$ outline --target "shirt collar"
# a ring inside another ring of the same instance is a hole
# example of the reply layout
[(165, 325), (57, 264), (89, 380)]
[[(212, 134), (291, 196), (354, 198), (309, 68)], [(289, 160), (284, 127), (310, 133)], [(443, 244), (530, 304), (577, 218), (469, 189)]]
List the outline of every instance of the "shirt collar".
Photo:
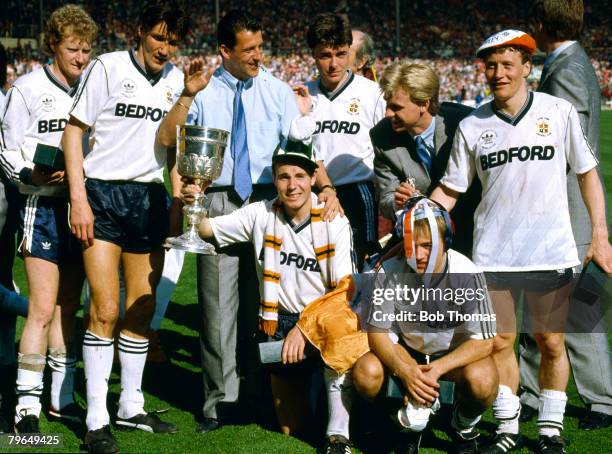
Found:
[(549, 54), (545, 60), (544, 65), (544, 67), (548, 68), (561, 53), (570, 46), (576, 42), (577, 41), (569, 40), (571, 41), (566, 41)]
[(129, 52), (130, 59), (138, 71), (148, 80), (151, 85), (155, 85), (161, 78), (164, 72), (164, 68), (157, 73), (153, 74), (148, 73), (145, 67), (138, 61), (136, 52), (136, 48), (132, 48)]
[(414, 140), (415, 139), (420, 136), (428, 147), (434, 147), (434, 143), (435, 125), (436, 118), (434, 114), (429, 125), (421, 134), (413, 136)]
[(344, 79), (343, 79), (333, 91), (327, 91), (323, 86), (320, 79), (319, 77), (319, 86), (324, 95), (331, 100), (335, 99), (352, 81), (354, 77), (352, 70), (348, 69)]
[[(221, 64), (220, 78), (228, 87), (232, 89), (232, 91), (236, 91), (237, 84), (240, 80), (235, 77), (225, 68), (224, 64)], [(241, 81), (244, 82), (244, 89), (249, 89), (253, 84), (254, 78), (248, 78), (248, 79)], [(261, 72), (261, 67), (260, 70)]]

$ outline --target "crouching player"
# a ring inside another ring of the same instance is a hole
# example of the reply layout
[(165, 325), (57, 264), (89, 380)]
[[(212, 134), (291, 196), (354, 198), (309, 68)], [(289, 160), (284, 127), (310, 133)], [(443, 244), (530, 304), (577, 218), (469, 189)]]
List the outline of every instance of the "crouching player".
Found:
[[(330, 221), (323, 221), (321, 217), (322, 210), (311, 190), (316, 178), (317, 162), (311, 145), (305, 145), (301, 142), (289, 140), (284, 146), (279, 146), (273, 156), (273, 180), (279, 196), (275, 200), (252, 203), (227, 215), (203, 219), (198, 230), (202, 238), (214, 238), (220, 248), (238, 242), (252, 242), (257, 258), (256, 265), (261, 295), (259, 327), (271, 340), (284, 339), (282, 361), (285, 366), (302, 362), (308, 342), (296, 324), (301, 313), (308, 304), (334, 289), (341, 278), (355, 272), (351, 258), (352, 240), (350, 225), (346, 217), (336, 217)], [(288, 372), (290, 366), (277, 368), (272, 374), (272, 392), (279, 425), (284, 434), (300, 433), (307, 421), (308, 393), (303, 392), (303, 378)], [(343, 403), (349, 399), (338, 395), (352, 392), (347, 375), (338, 376), (326, 369), (325, 375), (328, 395), (332, 394), (330, 402), (330, 419), (327, 432), (329, 442), (338, 442), (348, 448), (348, 410)], [(184, 201), (190, 201), (194, 191), (198, 190), (196, 185), (183, 186)]]
[[(417, 452), (420, 441), (420, 434), (427, 424), (433, 405), (437, 403), (440, 378), (455, 382), (457, 402), (451, 422), (455, 452), (476, 452), (478, 434), (475, 427), (483, 412), (495, 399), (498, 384), (497, 371), (491, 356), (495, 331), (495, 315), (491, 309), (484, 277), (469, 259), (448, 247), (451, 234), (450, 218), (444, 209), (425, 198), (410, 201), (398, 218), (396, 229), (397, 235), (404, 238), (404, 251), (401, 257), (394, 257), (384, 261), (378, 275), (373, 296), (382, 285), (387, 288), (390, 282), (422, 291), (417, 299), (402, 305), (398, 297), (381, 301), (374, 301), (370, 309), (368, 338), (371, 351), (359, 359), (353, 369), (353, 382), (356, 390), (367, 399), (373, 400), (380, 396), (389, 375), (396, 377), (405, 389), (404, 406), (395, 418), (403, 428), (398, 435), (399, 452)], [(425, 290), (441, 289), (440, 294), (447, 295), (450, 288), (454, 295), (466, 295), (465, 301), (459, 299), (440, 301), (435, 292)], [(444, 317), (443, 322), (419, 321), (423, 312), (431, 316)], [(401, 311), (408, 313), (404, 321), (397, 321)], [(471, 302), (467, 294), (474, 295)]]

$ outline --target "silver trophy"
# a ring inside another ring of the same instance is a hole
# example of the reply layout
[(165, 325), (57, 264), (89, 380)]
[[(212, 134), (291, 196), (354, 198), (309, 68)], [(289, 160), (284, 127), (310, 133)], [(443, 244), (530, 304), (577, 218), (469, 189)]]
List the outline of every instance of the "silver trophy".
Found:
[[(177, 126), (177, 159), (178, 173), (182, 176), (190, 178), (202, 189), (204, 183), (213, 181), (219, 177), (222, 172), (224, 153), (229, 135), (229, 131), (201, 126)], [(215, 249), (213, 245), (202, 240), (197, 232), (201, 219), (208, 214), (204, 206), (205, 196), (202, 190), (194, 196), (194, 202), (183, 207), (183, 212), (188, 221), (189, 227), (187, 231), (180, 236), (167, 238), (163, 246), (190, 252), (207, 255), (216, 255)]]

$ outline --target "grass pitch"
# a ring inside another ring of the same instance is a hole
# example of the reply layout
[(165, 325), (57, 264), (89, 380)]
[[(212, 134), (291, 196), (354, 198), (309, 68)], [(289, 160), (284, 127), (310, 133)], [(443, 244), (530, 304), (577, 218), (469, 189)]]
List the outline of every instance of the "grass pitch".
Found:
[[(187, 453), (191, 452), (234, 453), (282, 453), (315, 452), (315, 447), (299, 440), (283, 436), (278, 433), (253, 424), (241, 426), (228, 426), (209, 434), (201, 435), (195, 433), (196, 424), (195, 417), (200, 414), (202, 400), (198, 335), (197, 330), (199, 313), (196, 302), (195, 263), (194, 255), (188, 253), (180, 279), (160, 332), (163, 347), (170, 358), (169, 363), (161, 365), (147, 365), (143, 386), (146, 397), (147, 409), (171, 408), (164, 418), (178, 425), (180, 433), (169, 435), (150, 434), (141, 431), (125, 432), (114, 430), (123, 453)], [(567, 451), (577, 453), (599, 453), (610, 452), (611, 429), (588, 432), (578, 430), (578, 420), (584, 409), (571, 378), (568, 390), (569, 400), (566, 413), (564, 435), (572, 440)], [(612, 111), (603, 111), (601, 126), (601, 162), (608, 198), (612, 202)], [(44, 452), (79, 452), (83, 433), (80, 428), (69, 428), (61, 424), (48, 422), (42, 415), (41, 428), (44, 433), (57, 433), (63, 435), (63, 449), (48, 449)], [(109, 405), (111, 420), (115, 412), (120, 389), (118, 372), (119, 368), (116, 363), (110, 380)], [(527, 446), (521, 452), (529, 452), (535, 448), (537, 437), (537, 429), (533, 421), (521, 426), (521, 432), (527, 439)], [(76, 381), (77, 400), (84, 406), (84, 380), (82, 366), (80, 361)], [(15, 278), (21, 289), (28, 294), (21, 260), (17, 260), (15, 266)], [(486, 434), (491, 433), (494, 428), (489, 410), (478, 427)], [(433, 445), (445, 451), (450, 446), (443, 431), (436, 430), (435, 435), (440, 440)], [(9, 449), (9, 452), (38, 452), (42, 449)], [(427, 447), (429, 443), (420, 451), (425, 453), (444, 452), (437, 449)], [(23, 319), (19, 319), (18, 334), (23, 326)]]

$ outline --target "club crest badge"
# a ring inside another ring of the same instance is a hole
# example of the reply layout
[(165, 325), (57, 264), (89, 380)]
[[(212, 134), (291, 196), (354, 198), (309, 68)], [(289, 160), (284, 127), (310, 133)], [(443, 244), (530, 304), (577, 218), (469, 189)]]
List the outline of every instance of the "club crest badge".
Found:
[(550, 135), (551, 133), (550, 120), (545, 117), (541, 117), (537, 119), (536, 124), (536, 133), (537, 135), (545, 137)]
[(358, 115), (360, 110), (360, 105), (359, 100), (358, 98), (354, 98), (350, 100), (347, 111), (350, 115)]

